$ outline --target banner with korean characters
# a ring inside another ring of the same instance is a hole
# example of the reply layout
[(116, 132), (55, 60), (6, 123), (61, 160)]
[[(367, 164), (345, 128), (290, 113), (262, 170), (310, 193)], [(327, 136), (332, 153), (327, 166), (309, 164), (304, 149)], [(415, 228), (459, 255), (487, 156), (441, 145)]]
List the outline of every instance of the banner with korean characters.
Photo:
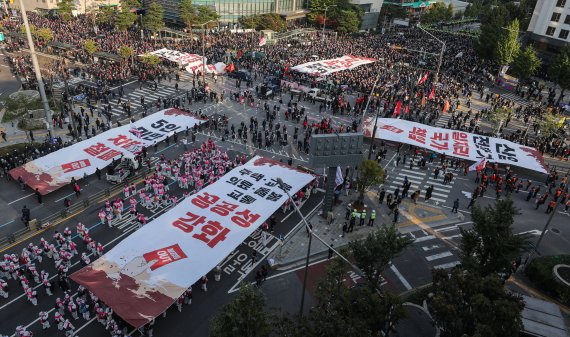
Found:
[(82, 178), (84, 174), (91, 175), (99, 168), (101, 170), (111, 163), (112, 159), (118, 159), (122, 156), (132, 157), (142, 149), (164, 139), (166, 135), (170, 135), (174, 132), (180, 132), (204, 121), (189, 113), (178, 109), (165, 109), (142, 119), (133, 124), (114, 128), (90, 138), (27, 163), (10, 171), (11, 176), (15, 179), (22, 178), (25, 183), (33, 189), (38, 189), (40, 193), (44, 195), (54, 191), (70, 183), (73, 178), (77, 179)]
[(94, 262), (70, 276), (73, 280), (86, 287), (133, 327), (138, 328), (164, 312), (193, 284), (213, 269), (230, 254), (286, 201), (287, 195), (278, 185), (276, 179), (281, 178), (285, 183), (283, 187), (292, 195), (314, 179), (312, 175), (271, 159), (256, 156), (245, 164), (230, 171), (213, 184), (186, 198), (170, 210), (135, 232)]
[(376, 62), (376, 59), (356, 56), (346, 55), (338, 58), (318, 61), (310, 62), (292, 67), (291, 70), (297, 71), (299, 72), (312, 74), (316, 76), (324, 76), (336, 72), (355, 68), (359, 66), (371, 63)]
[[(183, 52), (172, 50), (165, 48), (160, 49), (149, 53), (150, 54), (158, 56), (180, 64), (185, 66), (186, 70), (194, 74), (200, 71), (201, 72), (203, 68), (204, 58), (200, 55)], [(207, 57), (205, 60), (207, 73), (218, 72), (213, 64), (207, 64)]]
[[(549, 171), (540, 152), (534, 148), (525, 146), (499, 138), (479, 135), (460, 131), (441, 128), (394, 118), (378, 118), (377, 128), (375, 138), (408, 144), (428, 149), (437, 153), (444, 153), (449, 156), (466, 159), (472, 161), (478, 161), (482, 158), (486, 158), (489, 162), (521, 167), (535, 171), (545, 173)], [(367, 138), (372, 136), (374, 122), (373, 118), (366, 118), (364, 134)]]

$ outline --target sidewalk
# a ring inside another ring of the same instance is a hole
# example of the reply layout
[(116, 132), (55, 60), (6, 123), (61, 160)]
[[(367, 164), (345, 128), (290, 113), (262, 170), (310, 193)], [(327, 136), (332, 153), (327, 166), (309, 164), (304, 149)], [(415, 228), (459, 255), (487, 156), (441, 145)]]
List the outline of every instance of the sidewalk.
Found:
[[(345, 215), (348, 204), (358, 199), (358, 193), (352, 190), (348, 196), (342, 195), (340, 199), (341, 203), (334, 208), (334, 221), (329, 225), (323, 216), (316, 214), (307, 220), (313, 227), (313, 232), (327, 243), (332, 244), (334, 249), (345, 246), (351, 241), (364, 239), (372, 232), (384, 225), (389, 225), (393, 223), (393, 215), (388, 215), (389, 210), (386, 205), (379, 205), (375, 192), (365, 192), (364, 202), (367, 209), (367, 218), (369, 219), (372, 209), (376, 210), (376, 219), (372, 227), (366, 226), (368, 219), (362, 227), (356, 224), (352, 233), (342, 233), (342, 227), (345, 221)], [(420, 225), (428, 227), (439, 226), (463, 220), (463, 215), (449, 212), (449, 210), (425, 204), (420, 201), (415, 205), (410, 198), (405, 198), (399, 207), (400, 211), (400, 219), (396, 225), (400, 233), (406, 233), (417, 229)], [(281, 270), (292, 268), (303, 264), (306, 258), (309, 237), (302, 223), (294, 234), (283, 243), (269, 258), (274, 260), (274, 268)], [(311, 248), (311, 255), (313, 259), (328, 256), (328, 247), (314, 237)]]

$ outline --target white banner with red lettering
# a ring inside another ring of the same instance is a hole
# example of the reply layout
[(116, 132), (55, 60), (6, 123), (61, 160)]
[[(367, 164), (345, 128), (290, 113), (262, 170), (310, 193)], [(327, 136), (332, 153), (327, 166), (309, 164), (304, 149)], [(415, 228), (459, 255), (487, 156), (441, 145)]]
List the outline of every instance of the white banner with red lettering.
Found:
[(376, 59), (349, 55), (346, 55), (338, 58), (318, 61), (310, 62), (295, 66), (290, 69), (293, 70), (304, 73), (308, 73), (320, 76), (324, 76), (336, 72), (355, 68), (359, 66), (371, 63), (376, 62)]
[(207, 73), (217, 72), (215, 65), (211, 64), (207, 64), (207, 58), (203, 58), (201, 55), (187, 53), (168, 49), (169, 48), (164, 48), (151, 52), (148, 54), (156, 55), (160, 57), (165, 58), (173, 62), (177, 62), (184, 66), (185, 66), (186, 70), (194, 74), (200, 71), (201, 72), (203, 68), (203, 60), (205, 60)]
[(22, 178), (25, 183), (33, 189), (38, 189), (41, 194), (47, 194), (69, 184), (72, 178), (78, 179), (84, 176), (94, 174), (97, 168), (101, 170), (107, 166), (114, 158), (118, 159), (121, 155), (132, 156), (140, 151), (143, 146), (148, 147), (170, 135), (174, 132), (181, 132), (203, 121), (187, 112), (176, 109), (165, 109), (142, 119), (133, 124), (114, 128), (90, 138), (27, 163), (10, 171), (11, 176), (15, 179)]
[[(377, 128), (375, 138), (399, 142), (421, 147), (439, 153), (443, 153), (447, 155), (472, 161), (478, 161), (482, 158), (486, 158), (490, 162), (517, 166), (544, 173), (549, 171), (540, 152), (536, 149), (511, 142), (503, 139), (479, 135), (460, 131), (441, 128), (394, 118), (378, 118)], [(371, 137), (373, 130), (374, 122), (373, 118), (368, 118), (365, 122), (364, 136)]]
[(250, 235), (287, 200), (287, 194), (280, 189), (276, 180), (279, 176), (285, 183), (284, 187), (292, 195), (314, 179), (312, 175), (271, 159), (256, 156), (245, 164), (234, 169), (226, 174), (218, 181), (195, 194), (189, 196), (172, 209), (135, 232), (94, 262), (70, 276), (73, 280), (86, 287), (131, 325), (138, 328), (165, 311), (193, 284), (213, 269)]

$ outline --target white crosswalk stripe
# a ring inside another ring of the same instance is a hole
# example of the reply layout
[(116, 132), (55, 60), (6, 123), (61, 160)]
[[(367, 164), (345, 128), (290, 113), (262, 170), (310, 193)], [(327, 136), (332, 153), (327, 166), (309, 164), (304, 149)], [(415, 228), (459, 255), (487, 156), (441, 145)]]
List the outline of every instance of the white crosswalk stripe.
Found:
[[(419, 248), (416, 250), (421, 256), (428, 266), (429, 268), (436, 269), (450, 269), (461, 263), (456, 255), (457, 254), (450, 250), (448, 245), (442, 240), (434, 236), (421, 231), (415, 231), (407, 234), (408, 236), (414, 239), (414, 245)], [(455, 225), (453, 229), (456, 229)]]
[[(159, 98), (165, 98), (173, 95), (177, 92), (174, 88), (166, 86), (159, 86), (155, 92), (153, 89), (147, 88), (137, 89), (130, 93), (124, 96), (121, 100), (121, 104), (119, 104), (117, 99), (110, 101), (111, 107), (112, 107), (111, 112), (114, 116), (119, 116), (127, 113), (123, 109), (122, 104), (130, 99), (131, 111), (133, 114), (138, 109), (142, 108), (140, 101), (141, 97), (145, 97), (145, 104), (149, 107), (155, 101)], [(182, 95), (182, 90), (178, 92)]]
[(436, 128), (437, 127), (447, 128), (448, 124), (449, 119), (450, 121), (451, 115), (449, 114), (442, 113), (439, 118), (435, 124)]
[(514, 93), (508, 92), (510, 93), (504, 93), (500, 95), (502, 96), (500, 97), (505, 98), (525, 107), (531, 104), (525, 99)]

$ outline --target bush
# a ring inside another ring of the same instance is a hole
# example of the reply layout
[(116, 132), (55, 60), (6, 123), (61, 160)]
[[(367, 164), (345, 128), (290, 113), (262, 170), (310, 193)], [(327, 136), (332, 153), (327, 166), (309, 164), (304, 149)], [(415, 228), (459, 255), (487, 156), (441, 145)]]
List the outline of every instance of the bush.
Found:
[(570, 264), (570, 255), (556, 255), (554, 256), (536, 257), (526, 269), (526, 274), (530, 280), (535, 286), (544, 292), (558, 299), (566, 305), (570, 305), (570, 288), (559, 281), (553, 274), (553, 267), (558, 264)]
[(432, 287), (431, 284), (429, 285), (423, 286), (419, 288), (416, 288), (408, 292), (406, 293), (408, 294), (403, 295), (403, 301), (413, 303), (418, 305), (423, 306), (423, 302), (424, 300), (428, 300), (428, 296), (431, 291), (432, 291)]

